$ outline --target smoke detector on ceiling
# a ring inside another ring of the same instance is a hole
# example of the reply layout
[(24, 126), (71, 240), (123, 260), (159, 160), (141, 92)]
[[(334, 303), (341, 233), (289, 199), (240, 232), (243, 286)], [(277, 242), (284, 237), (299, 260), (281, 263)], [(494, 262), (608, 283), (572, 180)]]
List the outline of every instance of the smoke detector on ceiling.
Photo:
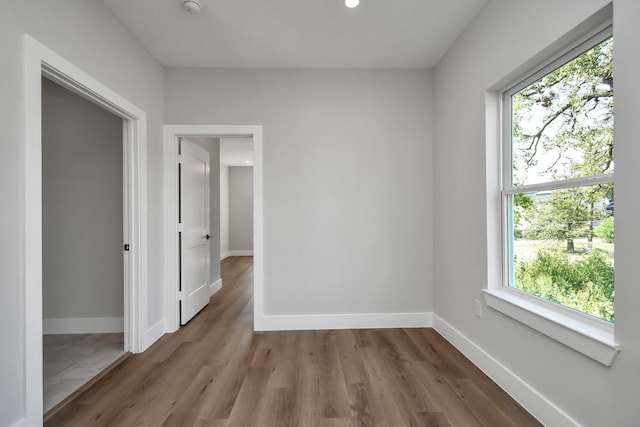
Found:
[(186, 10), (191, 13), (196, 14), (200, 13), (201, 9), (201, 5), (199, 0), (183, 0), (183, 5)]

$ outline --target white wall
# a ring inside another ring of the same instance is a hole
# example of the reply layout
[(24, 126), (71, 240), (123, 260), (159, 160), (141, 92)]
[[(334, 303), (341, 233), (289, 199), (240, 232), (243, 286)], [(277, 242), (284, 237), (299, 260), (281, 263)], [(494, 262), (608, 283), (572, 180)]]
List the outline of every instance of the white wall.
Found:
[(485, 171), (485, 93), (490, 88), (606, 4), (605, 0), (586, 0), (578, 3), (570, 0), (540, 0), (535, 2), (491, 0), (435, 69), (436, 100), (435, 163), (435, 310), (438, 315), (575, 420), (586, 426), (638, 426), (637, 404), (640, 376), (640, 321), (637, 261), (637, 246), (640, 236), (637, 220), (640, 216), (640, 200), (637, 196), (637, 184), (640, 180), (640, 170), (637, 166), (640, 150), (637, 140), (637, 120), (640, 91), (638, 83), (640, 32), (637, 21), (640, 16), (640, 3), (635, 0), (614, 0), (616, 152), (616, 336), (622, 350), (613, 367), (608, 368), (486, 307), (482, 319), (474, 317), (472, 300), (481, 298), (481, 290), (487, 286), (487, 229)]
[(253, 167), (229, 167), (229, 246), (231, 251), (253, 251)]
[[(162, 69), (119, 22), (109, 13), (99, 0), (24, 1), (10, 0), (3, 2), (0, 17), (0, 50), (2, 57), (0, 68), (0, 127), (2, 131), (2, 142), (0, 146), (0, 197), (3, 206), (0, 212), (0, 308), (0, 341), (7, 350), (0, 352), (0, 425), (12, 425), (25, 415), (24, 291), (24, 179), (24, 145), (22, 125), (23, 99), (22, 34), (26, 32), (147, 112), (149, 147), (148, 156), (149, 212), (161, 212), (162, 157), (161, 130), (163, 107)], [(150, 298), (148, 316), (143, 322), (152, 324), (161, 319), (162, 299), (160, 270), (162, 249), (162, 215), (149, 215), (149, 262), (154, 268), (149, 269)]]
[[(48, 319), (103, 318), (123, 318), (123, 288), (123, 120), (47, 79), (43, 79), (43, 129), (42, 133), (43, 183), (43, 318)], [(87, 327), (86, 321), (77, 327)]]
[(432, 311), (433, 167), (432, 148), (431, 73), (423, 70), (338, 71), (334, 70), (237, 70), (167, 69), (165, 73), (165, 120), (171, 124), (247, 124), (264, 126), (264, 152), (265, 314), (383, 313), (428, 312)]
[(205, 150), (209, 153), (210, 167), (210, 233), (211, 235), (210, 245), (211, 284), (221, 278), (220, 263), (220, 250), (221, 244), (220, 221), (220, 169), (220, 138), (191, 138), (187, 139)]
[(229, 167), (221, 162), (220, 164), (220, 258), (223, 259), (228, 256), (230, 249), (229, 240), (230, 242), (229, 229)]

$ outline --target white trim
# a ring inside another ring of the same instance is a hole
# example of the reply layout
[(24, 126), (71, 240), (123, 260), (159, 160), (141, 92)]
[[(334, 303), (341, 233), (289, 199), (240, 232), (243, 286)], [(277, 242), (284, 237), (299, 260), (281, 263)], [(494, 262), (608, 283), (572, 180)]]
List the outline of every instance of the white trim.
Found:
[[(572, 59), (579, 56), (598, 44), (613, 36), (613, 19), (610, 11), (606, 12), (608, 17), (574, 41), (556, 52), (553, 56), (541, 62), (536, 66), (529, 69), (510, 84), (509, 83), (504, 91), (505, 96), (510, 96), (522, 90), (534, 82), (551, 73), (565, 64)], [(533, 68), (533, 73), (530, 69)]]
[(263, 316), (260, 328), (255, 327), (255, 331), (313, 330), (357, 329), (390, 328), (420, 328), (432, 326), (432, 312), (412, 312), (410, 313), (371, 313), (337, 314), (297, 315), (273, 315)]
[(253, 138), (253, 156), (254, 160), (253, 169), (254, 248), (253, 252), (254, 280), (254, 329), (260, 330), (264, 316), (263, 298), (264, 292), (263, 199), (262, 126), (248, 125), (164, 125), (163, 130), (164, 168), (164, 298), (164, 323), (166, 332), (174, 332), (179, 328), (177, 289), (178, 284), (177, 207), (177, 145), (180, 137), (215, 137), (244, 136)]
[(226, 257), (243, 256), (253, 256), (254, 252), (253, 250), (231, 250), (225, 253), (226, 254), (225, 259)]
[(27, 418), (22, 418), (16, 422), (12, 427), (26, 427), (27, 425)]
[(615, 179), (612, 173), (532, 184), (515, 187), (512, 181), (511, 125), (511, 96), (530, 84), (596, 45), (612, 35), (611, 7), (607, 7), (605, 13), (606, 17), (599, 13), (577, 28), (568, 36), (549, 47), (550, 54), (539, 55), (521, 67), (516, 79), (497, 84), (485, 95), (486, 145), (487, 257), (487, 289), (483, 289), (485, 302), (490, 307), (607, 366), (611, 366), (620, 350), (614, 339), (614, 329), (613, 325), (585, 314), (519, 291), (510, 287), (514, 280), (512, 233), (513, 209), (512, 202), (514, 194), (613, 183)]
[(511, 187), (505, 188), (502, 192), (503, 195), (509, 195), (561, 189), (612, 183), (614, 182), (614, 173), (608, 173), (606, 174), (601, 174), (555, 181)]
[(41, 92), (42, 60), (41, 45), (36, 43), (31, 38), (24, 36), (24, 92), (25, 100), (24, 123), (25, 153), (24, 183), (25, 213), (24, 227), (25, 251), (24, 271), (25, 289), (25, 396), (26, 424), (35, 426), (42, 422), (43, 407), (42, 334), (42, 190), (41, 181), (42, 177), (41, 158)]
[(221, 278), (217, 280), (209, 285), (210, 289), (210, 296), (212, 296), (222, 289), (222, 280)]
[(24, 70), (23, 88), (24, 94), (24, 221), (22, 225), (24, 232), (24, 262), (23, 271), (25, 295), (25, 398), (26, 424), (31, 425), (41, 425), (43, 412), (42, 389), (42, 186), (41, 130), (42, 126), (41, 80), (44, 75), (123, 119), (124, 136), (125, 186), (124, 204), (126, 209), (124, 233), (132, 249), (125, 258), (124, 313), (125, 350), (135, 352), (143, 351), (149, 341), (142, 333), (147, 320), (147, 206), (146, 167), (147, 121), (145, 112), (30, 36), (23, 34)]
[(69, 334), (113, 333), (120, 333), (124, 332), (124, 317), (103, 317), (101, 318), (48, 318), (43, 319), (43, 335)]
[(433, 328), (439, 333), (512, 397), (544, 425), (553, 426), (580, 426), (580, 424), (564, 411), (484, 350), (436, 314), (433, 314)]
[(149, 347), (156, 341), (165, 334), (164, 325), (164, 319), (161, 319), (153, 325), (148, 328), (146, 332), (145, 337), (144, 347), (145, 349)]
[(229, 250), (231, 251), (222, 252), (220, 256), (221, 261), (229, 257), (238, 256), (253, 256), (254, 252), (253, 250)]
[(589, 318), (583, 314), (560, 306), (552, 307), (549, 302), (514, 290), (506, 289), (494, 289), (492, 290), (483, 290), (485, 301), (488, 306), (577, 351), (607, 366), (611, 366), (620, 350), (614, 339), (614, 329), (612, 325), (595, 318)]

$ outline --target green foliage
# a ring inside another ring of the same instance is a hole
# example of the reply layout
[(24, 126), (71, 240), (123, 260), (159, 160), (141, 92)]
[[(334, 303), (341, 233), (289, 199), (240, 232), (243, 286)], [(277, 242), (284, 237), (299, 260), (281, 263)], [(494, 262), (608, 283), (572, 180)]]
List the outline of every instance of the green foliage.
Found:
[(530, 195), (529, 195), (525, 193), (519, 193), (514, 195), (514, 199), (515, 205), (523, 208), (524, 209), (528, 209), (532, 207), (534, 203), (534, 202)]
[(534, 239), (548, 239), (571, 242), (576, 238), (590, 235), (593, 222), (604, 218), (606, 214), (602, 202), (612, 190), (612, 184), (605, 184), (591, 186), (575, 187), (553, 191), (547, 200), (535, 205), (535, 213), (530, 215), (531, 219), (529, 230), (527, 230), (527, 237)]
[(534, 259), (517, 262), (515, 269), (515, 287), (529, 293), (600, 318), (612, 322), (614, 321), (614, 269), (603, 251), (596, 250), (582, 255), (569, 257), (566, 253), (555, 251), (539, 251)]
[(514, 195), (514, 224), (516, 229), (522, 226), (524, 222), (527, 222), (528, 213), (531, 212), (534, 205), (534, 201), (530, 195), (525, 193), (518, 193)]
[[(612, 173), (614, 169), (613, 52), (613, 39), (609, 38), (511, 96), (512, 128), (512, 181), (515, 186), (552, 182)], [(613, 219), (606, 220), (605, 206), (613, 197), (613, 183), (554, 189), (548, 193), (514, 194), (513, 207), (514, 228), (523, 233), (525, 239), (539, 239), (566, 243), (566, 250), (538, 251), (533, 258), (522, 258), (515, 262), (515, 287), (524, 291), (601, 318), (613, 322), (614, 271), (612, 258), (597, 249), (580, 255), (575, 254), (574, 239), (585, 236), (591, 248), (594, 232), (604, 240), (613, 239)], [(604, 220), (601, 226), (593, 228), (594, 222)]]
[[(516, 93), (512, 97), (512, 113), (513, 181), (517, 185), (554, 181), (612, 173), (614, 169), (613, 92), (613, 39), (609, 38)], [(536, 202), (533, 206), (520, 207), (516, 199), (514, 206), (514, 222), (527, 238), (565, 240), (568, 252), (574, 252), (574, 238), (585, 236), (591, 241), (593, 236), (593, 223), (606, 217), (602, 202), (613, 199), (613, 184), (569, 188), (553, 191), (548, 199)]]
[(515, 171), (514, 182), (531, 180), (531, 172), (545, 177), (545, 181), (601, 174), (613, 171), (613, 39), (608, 39), (523, 89), (512, 97), (514, 166)]
[(599, 226), (595, 227), (594, 232), (597, 236), (603, 240), (608, 243), (614, 242), (614, 217), (610, 216), (603, 220)]
[(542, 203), (538, 206), (535, 222), (532, 224), (529, 236), (541, 239), (566, 240), (578, 237), (586, 233), (585, 223), (589, 220), (588, 206), (585, 205), (582, 193), (583, 187), (576, 187), (554, 191), (546, 202)]

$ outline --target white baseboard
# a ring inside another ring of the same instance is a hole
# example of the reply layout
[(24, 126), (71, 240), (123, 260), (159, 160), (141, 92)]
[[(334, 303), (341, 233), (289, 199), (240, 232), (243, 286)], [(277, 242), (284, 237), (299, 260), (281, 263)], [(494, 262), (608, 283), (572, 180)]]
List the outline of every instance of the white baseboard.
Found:
[(26, 427), (27, 425), (27, 420), (26, 418), (22, 418), (16, 422), (12, 427)]
[(253, 250), (232, 250), (228, 252), (228, 256), (253, 256)]
[(74, 318), (52, 319), (43, 319), (43, 335), (68, 334), (106, 333), (122, 333), (124, 330), (124, 324), (123, 317), (106, 317), (102, 318)]
[(220, 256), (221, 261), (229, 257), (236, 256), (253, 256), (253, 250), (229, 250), (231, 251), (222, 252)]
[(210, 284), (210, 296), (212, 296), (220, 290), (221, 290), (222, 286), (222, 280), (221, 278), (216, 281)]
[(581, 426), (578, 422), (531, 386), (452, 326), (437, 315), (433, 313), (433, 328), (462, 353), (544, 425), (555, 426)]
[(332, 314), (310, 315), (267, 315), (254, 319), (254, 330), (259, 331), (307, 330), (355, 329), (392, 328), (409, 328), (432, 327), (432, 312), (416, 312), (414, 313), (386, 313), (364, 314)]
[(147, 329), (146, 335), (144, 338), (140, 352), (144, 352), (148, 348), (156, 341), (165, 333), (164, 323), (164, 319), (160, 320), (153, 325)]

